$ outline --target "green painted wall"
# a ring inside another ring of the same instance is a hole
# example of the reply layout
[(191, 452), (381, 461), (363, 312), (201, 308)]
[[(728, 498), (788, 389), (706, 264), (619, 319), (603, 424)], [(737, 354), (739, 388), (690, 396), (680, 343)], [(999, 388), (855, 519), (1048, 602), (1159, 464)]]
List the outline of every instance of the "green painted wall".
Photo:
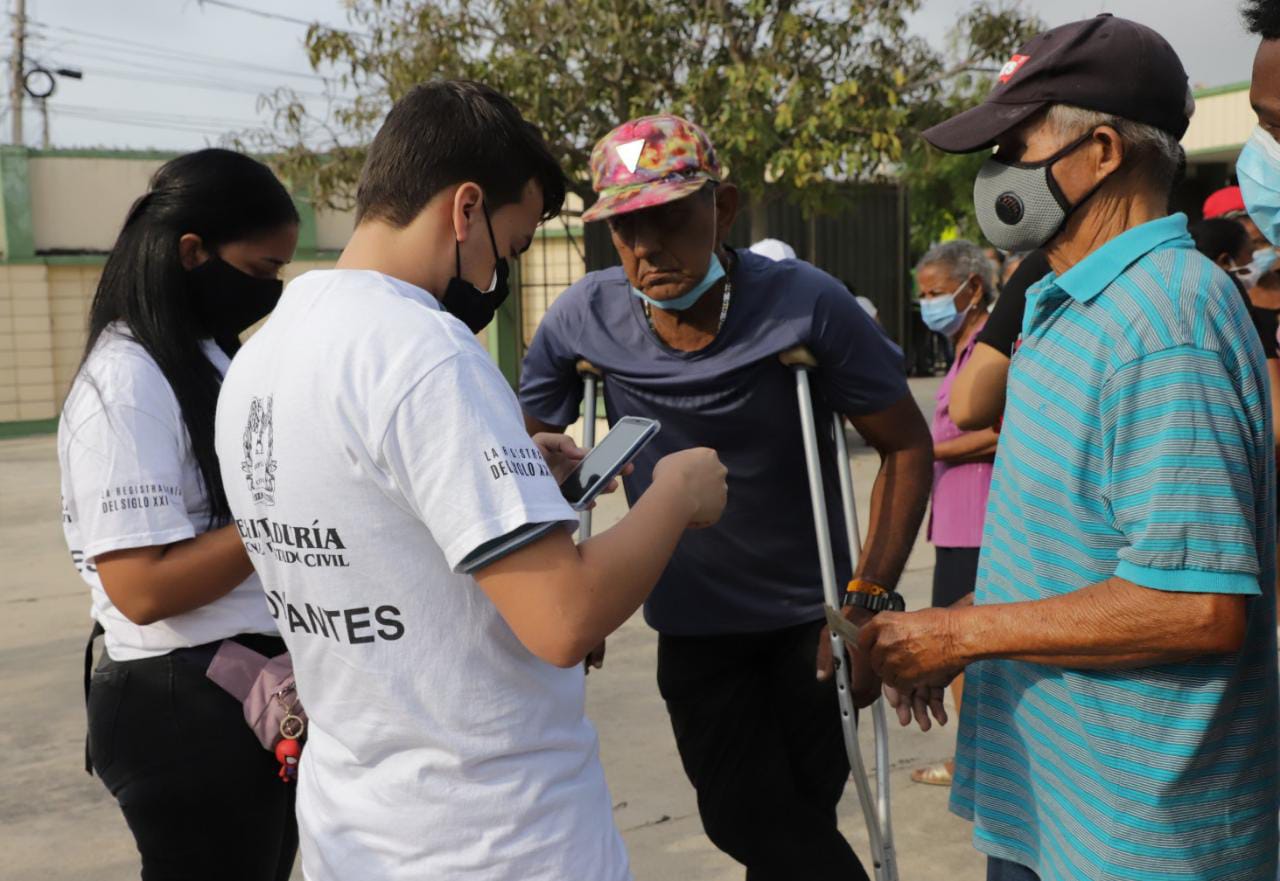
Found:
[(513, 389), (518, 390), (520, 370), (523, 354), (521, 300), (519, 278), (519, 263), (512, 260), (512, 272), (509, 280), (512, 293), (499, 308), (494, 321), (488, 329), (487, 334), (489, 353)]
[(4, 259), (10, 260), (34, 257), (35, 253), (29, 180), (28, 155), (26, 148), (15, 146), (1, 146), (0, 151), (0, 200), (2, 204), (4, 219)]
[(309, 195), (304, 188), (292, 191), (293, 202), (299, 215), (299, 232), (296, 255), (298, 259), (314, 259), (317, 253), (317, 226), (315, 209)]
[(0, 440), (5, 440), (32, 436), (52, 434), (57, 431), (58, 419), (54, 419), (10, 422), (0, 422)]

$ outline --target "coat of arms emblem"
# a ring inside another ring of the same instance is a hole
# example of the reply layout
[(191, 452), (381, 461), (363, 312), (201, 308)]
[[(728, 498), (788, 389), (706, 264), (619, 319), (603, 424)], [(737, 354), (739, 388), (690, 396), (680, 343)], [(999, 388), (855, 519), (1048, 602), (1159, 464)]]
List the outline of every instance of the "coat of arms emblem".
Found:
[(275, 505), (275, 473), (278, 465), (272, 456), (273, 447), (272, 396), (264, 398), (254, 397), (251, 403), (243, 441), (244, 456), (241, 465), (246, 478), (254, 504)]

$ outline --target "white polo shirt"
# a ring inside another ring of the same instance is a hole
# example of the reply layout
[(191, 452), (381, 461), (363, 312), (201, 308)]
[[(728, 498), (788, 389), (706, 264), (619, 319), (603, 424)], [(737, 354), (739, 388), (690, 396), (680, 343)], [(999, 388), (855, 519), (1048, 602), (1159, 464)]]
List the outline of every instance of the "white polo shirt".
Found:
[(474, 336), (426, 291), (375, 272), (337, 270), (310, 272), (290, 284), (274, 314), (237, 356), (223, 387), (217, 419), (217, 446), (231, 507), (294, 660), (299, 692), (310, 717), (310, 737), (301, 760), (298, 805), (304, 872), (310, 880), (618, 881), (630, 877), (625, 851), (614, 824), (594, 730), (584, 717), (584, 673), (545, 664), (523, 646), (473, 579), (453, 570), (473, 549), (526, 523), (576, 520), (522, 423), (516, 398)]
[[(112, 551), (166, 545), (195, 537), (209, 530), (209, 503), (191, 448), (177, 397), (155, 361), (121, 324), (113, 324), (103, 332), (72, 386), (61, 415), (58, 432), (64, 533), (75, 566), (91, 589), (92, 615), (105, 629), (105, 649), (112, 660), (125, 661), (163, 655), (177, 648), (204, 644), (243, 633), (276, 633), (256, 576), (252, 576), (230, 593), (200, 608), (144, 626), (132, 623), (112, 604), (99, 579), (95, 557)], [(229, 358), (210, 340), (204, 340), (201, 349), (219, 371), (225, 373)]]

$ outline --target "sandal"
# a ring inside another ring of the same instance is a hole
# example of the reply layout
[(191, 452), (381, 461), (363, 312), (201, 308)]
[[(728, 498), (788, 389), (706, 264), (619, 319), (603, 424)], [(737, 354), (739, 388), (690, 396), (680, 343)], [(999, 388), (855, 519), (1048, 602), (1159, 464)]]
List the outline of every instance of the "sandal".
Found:
[(916, 783), (938, 786), (951, 786), (953, 781), (953, 773), (951, 761), (947, 761), (915, 769), (911, 775), (911, 780)]

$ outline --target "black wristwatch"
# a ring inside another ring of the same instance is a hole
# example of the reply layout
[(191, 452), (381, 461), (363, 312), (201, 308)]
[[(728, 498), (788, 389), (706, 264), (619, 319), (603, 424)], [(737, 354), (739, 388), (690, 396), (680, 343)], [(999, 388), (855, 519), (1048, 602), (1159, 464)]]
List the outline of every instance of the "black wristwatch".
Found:
[(866, 579), (856, 578), (848, 584), (843, 604), (847, 607), (851, 606), (862, 608), (875, 613), (883, 611), (905, 612), (905, 600), (900, 594)]

